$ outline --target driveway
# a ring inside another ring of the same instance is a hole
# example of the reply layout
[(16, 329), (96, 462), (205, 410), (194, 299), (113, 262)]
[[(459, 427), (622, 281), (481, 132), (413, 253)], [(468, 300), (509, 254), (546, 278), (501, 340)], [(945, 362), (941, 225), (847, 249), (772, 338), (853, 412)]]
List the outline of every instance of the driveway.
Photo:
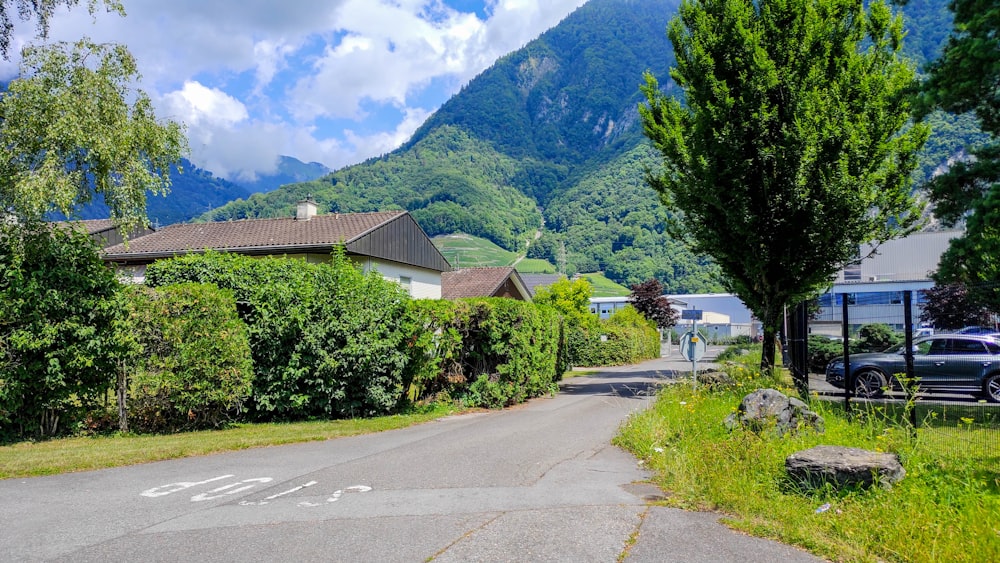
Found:
[(647, 406), (657, 385), (669, 383), (690, 364), (659, 360), (565, 380), (562, 393), (507, 410), (450, 417), (407, 429), (329, 441), (252, 450), (60, 476), (0, 481), (0, 560), (7, 561), (498, 561), (580, 561), (615, 562), (633, 539), (628, 561), (816, 561), (813, 557), (787, 546), (734, 533), (718, 523), (718, 515), (687, 512), (648, 505), (662, 493), (644, 482), (649, 476), (631, 455), (609, 444), (621, 423), (632, 413)]

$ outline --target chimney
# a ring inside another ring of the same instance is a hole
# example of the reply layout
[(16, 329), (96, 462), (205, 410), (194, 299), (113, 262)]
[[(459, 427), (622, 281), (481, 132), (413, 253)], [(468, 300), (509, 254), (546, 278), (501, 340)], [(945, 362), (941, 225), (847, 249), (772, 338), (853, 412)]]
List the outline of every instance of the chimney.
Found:
[(311, 195), (307, 195), (307, 198), (297, 203), (296, 220), (303, 221), (307, 221), (317, 214), (318, 205), (311, 197)]

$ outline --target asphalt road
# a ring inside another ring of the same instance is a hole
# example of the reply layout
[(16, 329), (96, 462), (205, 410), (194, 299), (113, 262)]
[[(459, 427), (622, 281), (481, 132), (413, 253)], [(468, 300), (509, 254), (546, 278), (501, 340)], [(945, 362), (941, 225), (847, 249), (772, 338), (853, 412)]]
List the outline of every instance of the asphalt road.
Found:
[(615, 562), (631, 542), (628, 561), (817, 561), (810, 556), (788, 546), (735, 533), (718, 523), (719, 515), (649, 506), (663, 494), (645, 481), (649, 476), (634, 457), (609, 444), (617, 429), (630, 413), (648, 406), (653, 388), (668, 382), (690, 365), (668, 359), (567, 379), (560, 394), (508, 410), (451, 417), (407, 429), (331, 441), (252, 450), (67, 475), (0, 481), (0, 561), (373, 561), (530, 561)]

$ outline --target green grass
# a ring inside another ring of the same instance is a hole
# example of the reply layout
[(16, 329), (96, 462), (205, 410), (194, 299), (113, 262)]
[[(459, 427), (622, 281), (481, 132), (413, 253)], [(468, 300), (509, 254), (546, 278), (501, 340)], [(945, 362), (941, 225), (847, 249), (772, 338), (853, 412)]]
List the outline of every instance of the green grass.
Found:
[(38, 476), (123, 466), (177, 458), (197, 456), (244, 449), (332, 439), (396, 429), (422, 423), (454, 413), (454, 407), (441, 405), (428, 408), (416, 413), (366, 419), (273, 424), (243, 424), (222, 430), (193, 432), (170, 435), (121, 435), (57, 439), (41, 442), (28, 442), (0, 447), (0, 479)]
[[(961, 418), (949, 426), (932, 420), (914, 433), (890, 414), (877, 409), (849, 419), (839, 405), (814, 399), (811, 406), (825, 418), (825, 433), (805, 432), (786, 438), (740, 430), (729, 433), (722, 423), (746, 393), (761, 386), (781, 386), (785, 383), (762, 379), (752, 366), (759, 361), (759, 354), (746, 357), (747, 363), (726, 368), (739, 384), (735, 390), (711, 392), (677, 384), (663, 390), (652, 408), (629, 419), (615, 442), (640, 456), (655, 473), (655, 482), (669, 493), (667, 503), (680, 508), (714, 510), (727, 514), (726, 524), (748, 533), (803, 547), (826, 559), (842, 561), (1000, 561), (1000, 462), (996, 426), (981, 429)], [(785, 477), (784, 460), (789, 454), (818, 445), (841, 445), (897, 453), (908, 474), (890, 490), (836, 492), (831, 490), (805, 491), (790, 485)], [(817, 514), (816, 508), (830, 502), (831, 509)], [(992, 440), (992, 447), (966, 447)]]
[(630, 289), (607, 278), (600, 272), (590, 273), (580, 274), (584, 278), (593, 286), (593, 297), (614, 297), (627, 296), (631, 293)]
[(485, 239), (463, 234), (436, 236), (431, 240), (454, 268), (489, 267), (507, 266), (513, 263), (518, 254), (508, 251)]
[(546, 260), (542, 259), (533, 259), (525, 258), (516, 264), (516, 268), (519, 273), (526, 274), (553, 274), (557, 273), (556, 267)]

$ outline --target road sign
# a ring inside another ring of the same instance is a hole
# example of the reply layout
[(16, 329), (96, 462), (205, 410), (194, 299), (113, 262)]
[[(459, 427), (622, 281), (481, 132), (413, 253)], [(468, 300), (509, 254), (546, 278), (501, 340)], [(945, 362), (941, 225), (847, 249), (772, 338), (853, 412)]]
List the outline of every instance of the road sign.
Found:
[(682, 356), (686, 361), (696, 362), (700, 360), (705, 354), (707, 350), (705, 339), (695, 332), (690, 331), (681, 336), (679, 343), (679, 348)]
[(694, 309), (682, 309), (681, 312), (681, 318), (684, 320), (701, 320), (703, 312), (702, 310)]

